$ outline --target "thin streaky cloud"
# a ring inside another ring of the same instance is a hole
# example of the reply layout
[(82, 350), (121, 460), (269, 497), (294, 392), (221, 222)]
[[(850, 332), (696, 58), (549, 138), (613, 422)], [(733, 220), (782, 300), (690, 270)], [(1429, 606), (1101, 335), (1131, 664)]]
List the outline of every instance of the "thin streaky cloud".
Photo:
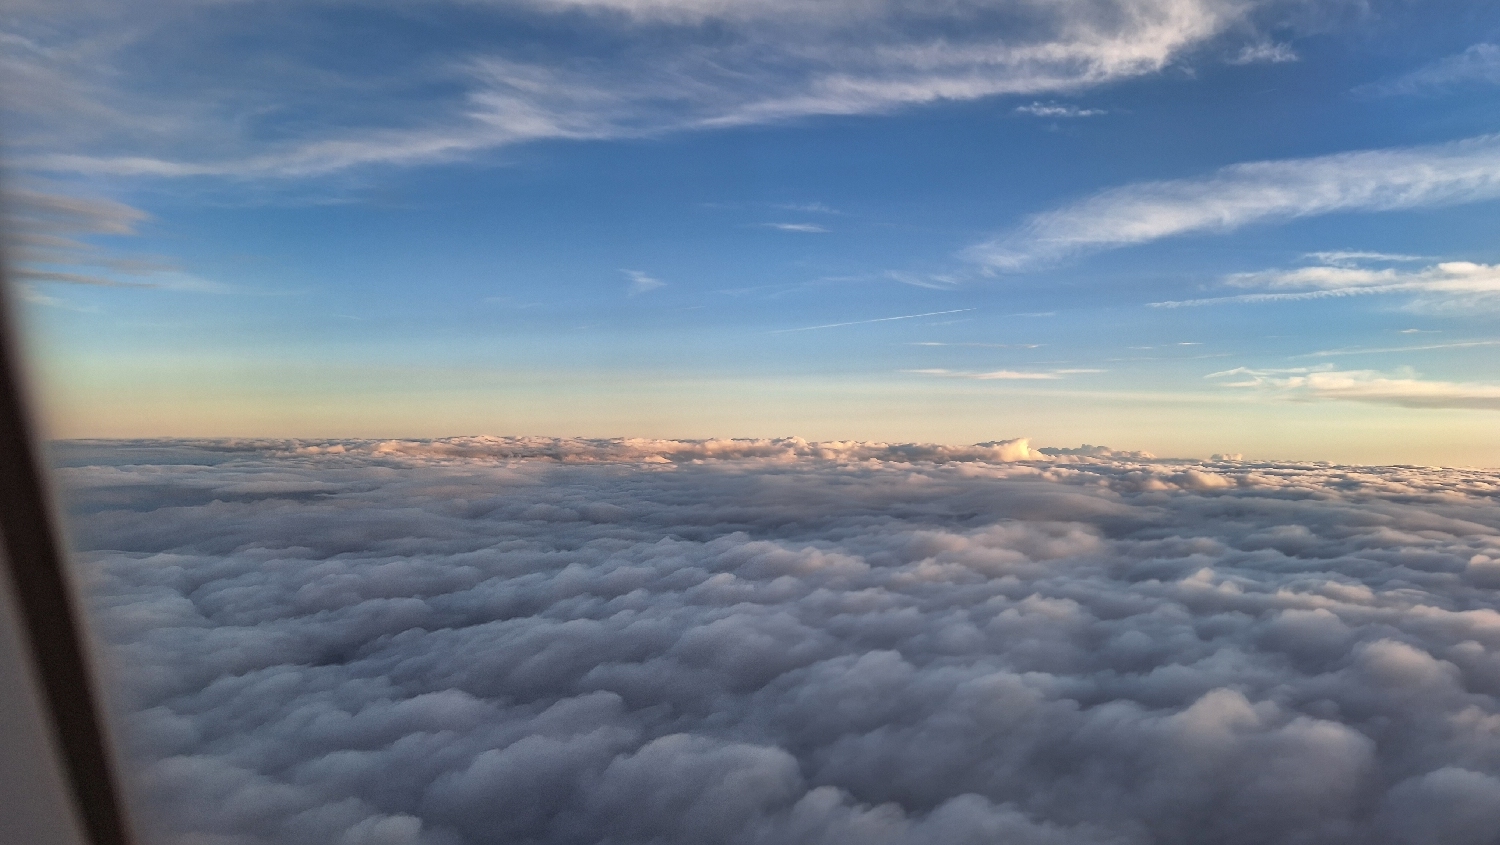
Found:
[[(338, 73), (291, 53), (273, 56), (275, 72), (235, 75), (203, 62), (163, 94), (156, 79), (139, 72), (145, 54), (167, 33), (192, 32), (196, 4), (162, 4), (152, 15), (127, 18), (108, 5), (71, 4), (62, 12), (40, 4), (15, 16), (34, 38), (0, 47), (8, 78), (5, 100), (23, 110), (25, 134), (10, 138), (22, 170), (140, 177), (308, 177), (369, 165), (403, 166), (466, 159), (491, 150), (533, 141), (650, 137), (666, 133), (783, 122), (809, 116), (882, 114), (910, 106), (1009, 95), (1066, 94), (1160, 71), (1202, 45), (1231, 32), (1269, 2), (1209, 0), (1077, 0), (1017, 5), (1004, 15), (976, 15), (969, 4), (935, 6), (911, 0), (876, 3), (586, 3), (541, 1), (474, 5), (475, 14), (503, 25), (519, 14), (574, 29), (579, 45), (611, 42), (622, 47), (606, 57), (562, 49), (543, 62), (499, 45), (457, 54), (447, 46), (421, 46), (380, 65), (380, 73), (348, 70)], [(392, 78), (430, 79), (447, 87), (444, 96), (415, 96), (390, 82)], [(372, 48), (351, 36), (324, 29), (331, 48), (353, 58)], [(266, 122), (245, 115), (314, 114), (319, 117), (265, 133)], [(280, 25), (298, 22), (296, 7)], [(371, 94), (349, 99), (351, 89)]]
[(1400, 289), (1394, 286), (1384, 287), (1368, 287), (1309, 291), (1291, 293), (1266, 293), (1248, 294), (1181, 300), (1171, 300), (1148, 303), (1146, 307), (1171, 309), (1241, 303), (1248, 304), (1301, 301), (1390, 292)]
[(1339, 264), (1363, 261), (1396, 262), (1412, 262), (1430, 260), (1427, 256), (1396, 254), (1373, 251), (1343, 250), (1305, 252), (1302, 258), (1332, 264)]
[(966, 256), (990, 270), (1017, 271), (1084, 253), (1130, 246), (1192, 233), (1226, 233), (1248, 225), (1340, 212), (1378, 212), (1446, 206), (1500, 198), (1500, 135), (1486, 135), (1453, 142), (1417, 147), (1357, 151), (1309, 158), (1252, 162), (1227, 166), (1205, 177), (1136, 183), (1106, 190), (1082, 201), (1032, 217), (1018, 229), (967, 249)]
[(629, 280), (628, 295), (633, 296), (642, 294), (666, 286), (665, 282), (639, 270), (622, 269), (621, 272), (625, 274)]
[(29, 282), (51, 282), (101, 287), (154, 288), (161, 286), (155, 283), (123, 281), (106, 277), (80, 273), (19, 268), (12, 272), (18, 281)]
[(1297, 301), (1370, 294), (1412, 294), (1416, 303), (1430, 306), (1436, 304), (1492, 307), (1500, 297), (1500, 266), (1456, 261), (1439, 263), (1415, 270), (1403, 270), (1391, 267), (1373, 269), (1352, 263), (1325, 264), (1292, 269), (1230, 274), (1224, 281), (1229, 286), (1271, 288), (1271, 292), (1150, 303), (1151, 307), (1174, 308), (1233, 303), (1256, 303)]
[(1449, 349), (1456, 349), (1500, 346), (1500, 340), (1480, 340), (1437, 344), (1376, 348), (1357, 348), (1322, 350), (1293, 357), (1332, 357), (1367, 354), (1378, 354), (1400, 352), (1429, 351)]
[(1300, 61), (1300, 57), (1288, 44), (1265, 42), (1263, 43), (1247, 45), (1228, 62), (1232, 65), (1243, 65), (1265, 63), (1271, 63), (1275, 64)]
[(966, 342), (913, 342), (906, 345), (932, 347), (953, 347), (976, 348), (1015, 349), (1032, 349), (1041, 348), (1042, 344), (1013, 344)]
[[(107, 243), (95, 244), (94, 239), (138, 236), (140, 225), (152, 219), (149, 213), (116, 200), (43, 191), (23, 187), (4, 190), (3, 200), (10, 271), (17, 282), (37, 284), (63, 284), (107, 288), (165, 289), (207, 292), (228, 292), (230, 288), (187, 274), (172, 260), (156, 256), (119, 254)], [(61, 302), (39, 294), (25, 298), (30, 303), (57, 305)]]
[(842, 215), (843, 212), (819, 202), (809, 203), (784, 203), (776, 204), (772, 207), (785, 211), (834, 215)]
[(764, 227), (786, 232), (803, 233), (827, 233), (831, 230), (819, 225), (807, 223), (764, 223)]
[(139, 224), (150, 219), (150, 215), (144, 211), (114, 200), (96, 197), (83, 197), (25, 189), (12, 188), (4, 192), (6, 216), (11, 226), (24, 232), (47, 233), (125, 235), (134, 235)]
[(1477, 43), (1455, 55), (1448, 56), (1388, 81), (1359, 86), (1353, 90), (1356, 95), (1379, 96), (1437, 94), (1462, 85), (1500, 85), (1500, 46), (1489, 43)]
[(903, 320), (943, 315), (970, 312), (978, 309), (972, 308), (963, 308), (943, 311), (861, 320), (786, 329), (775, 330), (769, 333), (775, 334), (805, 331)]
[(1065, 119), (1080, 118), (1103, 115), (1108, 113), (1105, 109), (1084, 108), (1068, 104), (1034, 102), (1028, 105), (1018, 106), (1013, 110), (1017, 113), (1046, 118), (1061, 118)]
[(1071, 375), (1092, 374), (1108, 372), (1104, 369), (1090, 368), (1068, 368), (1038, 371), (1004, 369), (988, 371), (963, 371), (940, 368), (903, 369), (901, 373), (959, 379), (978, 380), (1002, 380), (1011, 381), (1058, 380)]
[(965, 281), (963, 277), (951, 274), (928, 274), (912, 273), (904, 271), (893, 270), (886, 273), (889, 278), (900, 283), (917, 287), (935, 290), (950, 290), (960, 285)]
[(1260, 391), (1296, 401), (1335, 400), (1421, 409), (1500, 410), (1500, 385), (1480, 383), (1425, 380), (1415, 374), (1399, 373), (1394, 375), (1372, 370), (1338, 370), (1317, 368), (1256, 369), (1241, 367), (1211, 374), (1205, 378), (1220, 380), (1225, 387)]

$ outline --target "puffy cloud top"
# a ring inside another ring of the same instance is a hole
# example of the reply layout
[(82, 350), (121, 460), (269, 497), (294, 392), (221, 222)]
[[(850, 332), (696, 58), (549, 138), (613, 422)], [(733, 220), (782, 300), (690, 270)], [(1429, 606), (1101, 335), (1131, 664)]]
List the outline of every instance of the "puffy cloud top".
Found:
[(1091, 447), (1045, 454), (1018, 440), (963, 448), (796, 441), (597, 441), (476, 438), (425, 442), (80, 442), (58, 446), (80, 561), (114, 673), (113, 687), (144, 820), (164, 843), (288, 844), (647, 843), (1492, 843), (1500, 826), (1500, 510), (1496, 472), (1275, 463), (1163, 461)]

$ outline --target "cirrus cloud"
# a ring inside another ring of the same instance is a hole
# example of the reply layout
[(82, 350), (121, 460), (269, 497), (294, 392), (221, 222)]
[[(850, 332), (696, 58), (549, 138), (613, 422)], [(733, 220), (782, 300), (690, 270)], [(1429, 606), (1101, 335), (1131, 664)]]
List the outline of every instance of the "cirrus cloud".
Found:
[[(356, 4), (365, 27), (330, 26), (331, 12), (347, 4), (317, 3), (256, 15), (250, 2), (215, 16), (216, 4), (159, 2), (132, 8), (128, 19), (110, 7), (79, 2), (20, 6), (0, 48), (8, 102), (24, 106), (26, 132), (13, 139), (21, 166), (37, 170), (144, 177), (304, 177), (365, 165), (408, 165), (461, 158), (529, 140), (639, 137), (667, 132), (774, 122), (809, 116), (872, 114), (935, 101), (1071, 92), (1156, 71), (1279, 4), (1254, 0), (967, 0), (936, 5), (898, 0), (831, 2), (538, 1), (467, 4), (472, 33), (459, 39), (432, 11), (442, 4), (411, 4), (396, 16), (380, 3)], [(415, 37), (366, 38), (385, 26)], [(245, 52), (245, 43), (276, 44), (274, 52)], [(516, 43), (515, 32), (526, 32), (534, 44)]]
[(1486, 135), (1454, 142), (1417, 147), (1350, 152), (1310, 158), (1252, 162), (1227, 166), (1205, 177), (1136, 183), (1110, 189), (1078, 202), (1034, 216), (1016, 230), (969, 248), (968, 257), (992, 270), (1019, 270), (1083, 253), (1136, 245), (1187, 234), (1229, 232), (1252, 224), (1341, 212), (1372, 212), (1434, 207), (1500, 199), (1500, 136)]
[(1295, 400), (1343, 400), (1415, 408), (1432, 408), (1500, 410), (1500, 385), (1426, 380), (1411, 374), (1388, 374), (1372, 370), (1338, 370), (1331, 368), (1255, 369), (1238, 368), (1211, 374), (1206, 378), (1219, 379), (1225, 386), (1270, 391)]

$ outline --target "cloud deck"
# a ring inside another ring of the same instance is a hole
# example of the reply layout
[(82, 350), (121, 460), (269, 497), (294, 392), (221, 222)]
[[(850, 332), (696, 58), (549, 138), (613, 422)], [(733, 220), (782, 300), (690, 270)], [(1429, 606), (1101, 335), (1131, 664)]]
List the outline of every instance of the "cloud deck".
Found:
[(1162, 460), (1095, 449), (1034, 451), (1024, 440), (960, 448), (790, 441), (595, 441), (474, 438), (444, 441), (73, 442), (57, 448), (98, 634), (106, 643), (143, 816), (165, 843), (368, 845), (498, 843), (1491, 843), (1500, 824), (1500, 503), (1500, 474), (1484, 471)]

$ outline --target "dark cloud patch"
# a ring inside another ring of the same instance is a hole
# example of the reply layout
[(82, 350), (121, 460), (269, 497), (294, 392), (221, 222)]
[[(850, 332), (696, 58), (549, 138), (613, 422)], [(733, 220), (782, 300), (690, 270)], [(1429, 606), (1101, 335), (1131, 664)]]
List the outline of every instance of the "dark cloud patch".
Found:
[(1483, 471), (1164, 460), (1104, 450), (1033, 451), (1022, 441), (963, 448), (783, 441), (584, 441), (478, 438), (432, 442), (70, 443), (56, 449), (100, 637), (107, 642), (117, 705), (144, 815), (165, 843), (396, 845), (400, 843), (1057, 843), (1494, 843), (1500, 819), (1500, 475)]

